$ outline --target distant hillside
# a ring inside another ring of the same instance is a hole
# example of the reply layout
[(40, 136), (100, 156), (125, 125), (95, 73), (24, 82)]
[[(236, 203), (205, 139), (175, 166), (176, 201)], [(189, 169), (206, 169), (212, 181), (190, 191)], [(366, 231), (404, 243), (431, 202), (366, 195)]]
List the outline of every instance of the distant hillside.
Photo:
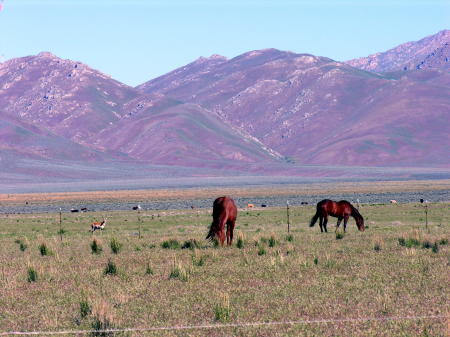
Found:
[[(234, 174), (326, 175), (328, 171), (317, 167), (342, 167), (341, 175), (346, 175), (345, 168), (384, 167), (450, 167), (450, 111), (449, 30), (416, 42), (404, 44), (387, 52), (343, 63), (325, 57), (268, 49), (252, 51), (230, 59), (216, 55), (198, 60), (134, 88), (127, 86), (88, 66), (47, 53), (10, 60), (0, 64), (0, 177), (54, 177), (101, 177), (100, 168), (116, 167), (109, 176), (115, 177), (129, 171), (129, 177), (146, 175), (158, 166), (158, 175), (176, 172), (205, 175), (228, 171)], [(318, 165), (313, 169), (306, 169), (307, 165)]]
[(349, 65), (363, 70), (377, 72), (393, 72), (401, 70), (411, 70), (423, 68), (422, 64), (426, 61), (428, 65), (432, 65), (427, 59), (432, 58), (440, 65), (450, 69), (449, 61), (448, 48), (445, 48), (445, 53), (442, 53), (442, 48), (450, 43), (450, 30), (444, 30), (436, 34), (424, 38), (418, 41), (404, 43), (385, 52), (381, 52), (364, 57), (347, 61)]
[(447, 82), (450, 78), (448, 73), (428, 71), (419, 75), (411, 71), (399, 76), (377, 74), (356, 69), (344, 63), (337, 62), (327, 58), (268, 49), (246, 53), (235, 58), (208, 65), (207, 70), (199, 68), (196, 61), (181, 69), (190, 76), (177, 78), (175, 71), (137, 87), (142, 91), (156, 93), (181, 101), (194, 103), (213, 111), (229, 122), (260, 140), (264, 144), (296, 162), (304, 164), (373, 166), (418, 165), (448, 165), (450, 161), (448, 154), (450, 127), (443, 121), (449, 118), (450, 104)]

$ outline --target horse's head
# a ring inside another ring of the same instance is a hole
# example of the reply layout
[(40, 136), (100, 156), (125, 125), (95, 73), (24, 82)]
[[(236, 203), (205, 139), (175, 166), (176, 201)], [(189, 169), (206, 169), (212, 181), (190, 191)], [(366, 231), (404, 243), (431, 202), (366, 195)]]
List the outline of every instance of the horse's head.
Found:
[(355, 218), (356, 222), (356, 224), (359, 231), (365, 231), (364, 220), (362, 216)]

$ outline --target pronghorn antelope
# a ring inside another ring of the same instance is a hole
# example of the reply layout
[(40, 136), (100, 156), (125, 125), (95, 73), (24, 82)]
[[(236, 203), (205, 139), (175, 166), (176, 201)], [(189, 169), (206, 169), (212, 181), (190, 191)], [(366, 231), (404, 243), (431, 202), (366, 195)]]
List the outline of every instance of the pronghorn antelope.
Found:
[(89, 231), (94, 232), (96, 230), (103, 230), (106, 224), (106, 222), (107, 218), (103, 218), (103, 221), (101, 222), (93, 222), (91, 225), (91, 230)]

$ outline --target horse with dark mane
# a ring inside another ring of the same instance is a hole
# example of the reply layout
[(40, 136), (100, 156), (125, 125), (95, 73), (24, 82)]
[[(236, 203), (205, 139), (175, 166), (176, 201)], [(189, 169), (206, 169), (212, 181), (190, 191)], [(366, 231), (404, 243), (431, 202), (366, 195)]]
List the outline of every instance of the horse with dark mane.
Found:
[(364, 224), (364, 220), (359, 211), (346, 200), (342, 200), (338, 202), (333, 201), (328, 199), (324, 199), (317, 204), (317, 209), (316, 213), (312, 218), (310, 223), (310, 227), (313, 227), (318, 219), (321, 232), (323, 232), (323, 228), (327, 233), (327, 224), (329, 215), (338, 218), (336, 230), (338, 229), (342, 220), (344, 220), (344, 232), (346, 231), (346, 227), (349, 217), (351, 216), (355, 219), (357, 227), (361, 231), (365, 230)]
[(206, 238), (212, 240), (217, 237), (222, 247), (224, 245), (225, 237), (224, 228), (227, 227), (226, 234), (227, 245), (231, 245), (233, 238), (233, 232), (237, 216), (237, 208), (233, 200), (226, 196), (217, 198), (214, 202), (213, 207), (213, 221), (211, 224), (209, 232)]

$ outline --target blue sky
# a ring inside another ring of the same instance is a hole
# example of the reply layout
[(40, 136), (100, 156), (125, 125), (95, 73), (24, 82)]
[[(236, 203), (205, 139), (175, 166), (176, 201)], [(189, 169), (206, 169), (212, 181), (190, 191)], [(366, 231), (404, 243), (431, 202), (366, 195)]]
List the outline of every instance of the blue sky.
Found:
[(177, 1), (149, 0), (0, 0), (5, 5), (0, 14), (0, 56), (2, 60), (50, 51), (60, 57), (83, 62), (127, 84), (135, 86), (191, 62), (201, 56), (220, 54), (230, 58), (251, 50), (266, 48), (274, 48), (329, 57), (341, 61), (386, 50), (404, 42), (417, 40), (445, 29), (450, 29), (450, 0), (282, 0), (216, 0)]

